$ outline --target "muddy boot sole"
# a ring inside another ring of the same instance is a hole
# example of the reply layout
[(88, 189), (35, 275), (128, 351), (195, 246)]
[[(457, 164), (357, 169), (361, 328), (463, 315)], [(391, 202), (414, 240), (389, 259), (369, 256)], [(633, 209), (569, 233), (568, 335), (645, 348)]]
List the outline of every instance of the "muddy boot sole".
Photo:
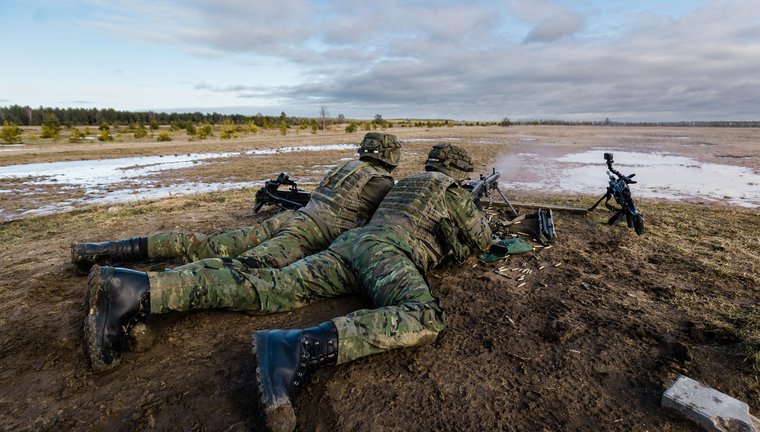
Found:
[(275, 394), (274, 389), (274, 384), (271, 380), (273, 366), (270, 362), (269, 347), (269, 330), (255, 332), (252, 339), (252, 352), (257, 366), (256, 371), (256, 378), (258, 386), (260, 406), (266, 424), (267, 430), (274, 432), (291, 432), (295, 429), (296, 421), (295, 413), (290, 401), (286, 396)]
[(113, 273), (113, 268), (104, 269), (94, 264), (88, 278), (87, 313), (84, 324), (85, 346), (93, 368), (96, 373), (104, 372), (117, 366), (120, 361), (120, 353), (103, 348), (103, 337), (108, 309), (108, 294), (105, 290), (103, 283), (107, 283)]
[(75, 273), (79, 276), (86, 276), (90, 274), (91, 268), (95, 265), (93, 262), (89, 261), (84, 258), (79, 244), (73, 243), (75, 244), (71, 244), (71, 260), (75, 267)]

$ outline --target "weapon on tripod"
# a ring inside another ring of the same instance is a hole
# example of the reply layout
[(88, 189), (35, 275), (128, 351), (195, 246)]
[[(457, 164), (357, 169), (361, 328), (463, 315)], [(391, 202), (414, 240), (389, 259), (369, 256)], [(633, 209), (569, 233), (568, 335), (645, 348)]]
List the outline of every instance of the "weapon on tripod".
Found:
[(485, 177), (480, 173), (480, 179), (476, 181), (468, 183), (464, 187), (470, 190), (474, 201), (477, 200), (485, 196), (492, 200), (490, 193), (491, 190), (496, 190), (508, 206), (514, 215), (519, 217), (519, 213), (514, 208), (506, 197), (499, 188), (497, 180), (500, 178), (500, 173), (495, 171), (494, 167), (491, 176)]
[[(289, 179), (288, 174), (282, 173), (275, 179), (266, 181), (264, 187), (257, 191), (255, 198), (254, 212), (258, 212), (264, 205), (277, 205), (281, 211), (287, 209), (296, 210), (306, 205), (310, 199), (310, 193), (297, 188), (296, 181)], [(278, 190), (280, 185), (290, 186), (290, 189), (282, 190)]]
[[(627, 176), (623, 175), (611, 166), (614, 162), (612, 153), (603, 153), (609, 170), (607, 174), (610, 179), (606, 194), (601, 197), (588, 211), (592, 211), (606, 198), (605, 207), (616, 213), (607, 221), (610, 226), (626, 220), (628, 228), (633, 228), (639, 236), (644, 232), (644, 223), (642, 214), (637, 211), (628, 185), (638, 183), (632, 179), (636, 174), (631, 174)], [(608, 203), (612, 196), (620, 208), (614, 206)]]

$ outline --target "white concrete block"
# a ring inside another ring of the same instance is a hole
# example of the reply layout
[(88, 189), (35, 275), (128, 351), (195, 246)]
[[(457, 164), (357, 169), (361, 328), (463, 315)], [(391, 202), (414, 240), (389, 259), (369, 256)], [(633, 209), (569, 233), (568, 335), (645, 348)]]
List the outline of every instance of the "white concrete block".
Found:
[(680, 376), (666, 391), (663, 395), (661, 405), (678, 411), (691, 420), (702, 426), (706, 430), (712, 432), (759, 432), (760, 421), (749, 414), (749, 408), (747, 404), (706, 386), (685, 376)]

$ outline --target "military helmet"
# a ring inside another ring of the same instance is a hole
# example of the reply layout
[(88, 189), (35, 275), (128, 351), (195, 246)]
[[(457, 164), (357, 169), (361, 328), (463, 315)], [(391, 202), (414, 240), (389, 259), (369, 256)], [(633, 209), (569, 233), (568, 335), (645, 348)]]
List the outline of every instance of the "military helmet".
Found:
[(370, 132), (365, 135), (358, 151), (360, 156), (360, 160), (367, 158), (375, 159), (387, 165), (392, 169), (399, 165), (401, 157), (401, 145), (396, 136), (394, 135), (377, 132)]
[(459, 181), (470, 179), (470, 173), (474, 171), (472, 160), (465, 149), (448, 143), (439, 143), (429, 152), (428, 159), (425, 165), (426, 171), (436, 171), (441, 172)]

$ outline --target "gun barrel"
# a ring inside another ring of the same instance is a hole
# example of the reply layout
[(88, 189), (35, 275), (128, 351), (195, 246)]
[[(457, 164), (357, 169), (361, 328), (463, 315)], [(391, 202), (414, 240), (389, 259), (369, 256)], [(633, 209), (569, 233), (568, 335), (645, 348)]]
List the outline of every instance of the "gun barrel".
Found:
[(484, 180), (486, 184), (491, 185), (495, 183), (500, 177), (500, 173), (494, 170), (494, 172)]

